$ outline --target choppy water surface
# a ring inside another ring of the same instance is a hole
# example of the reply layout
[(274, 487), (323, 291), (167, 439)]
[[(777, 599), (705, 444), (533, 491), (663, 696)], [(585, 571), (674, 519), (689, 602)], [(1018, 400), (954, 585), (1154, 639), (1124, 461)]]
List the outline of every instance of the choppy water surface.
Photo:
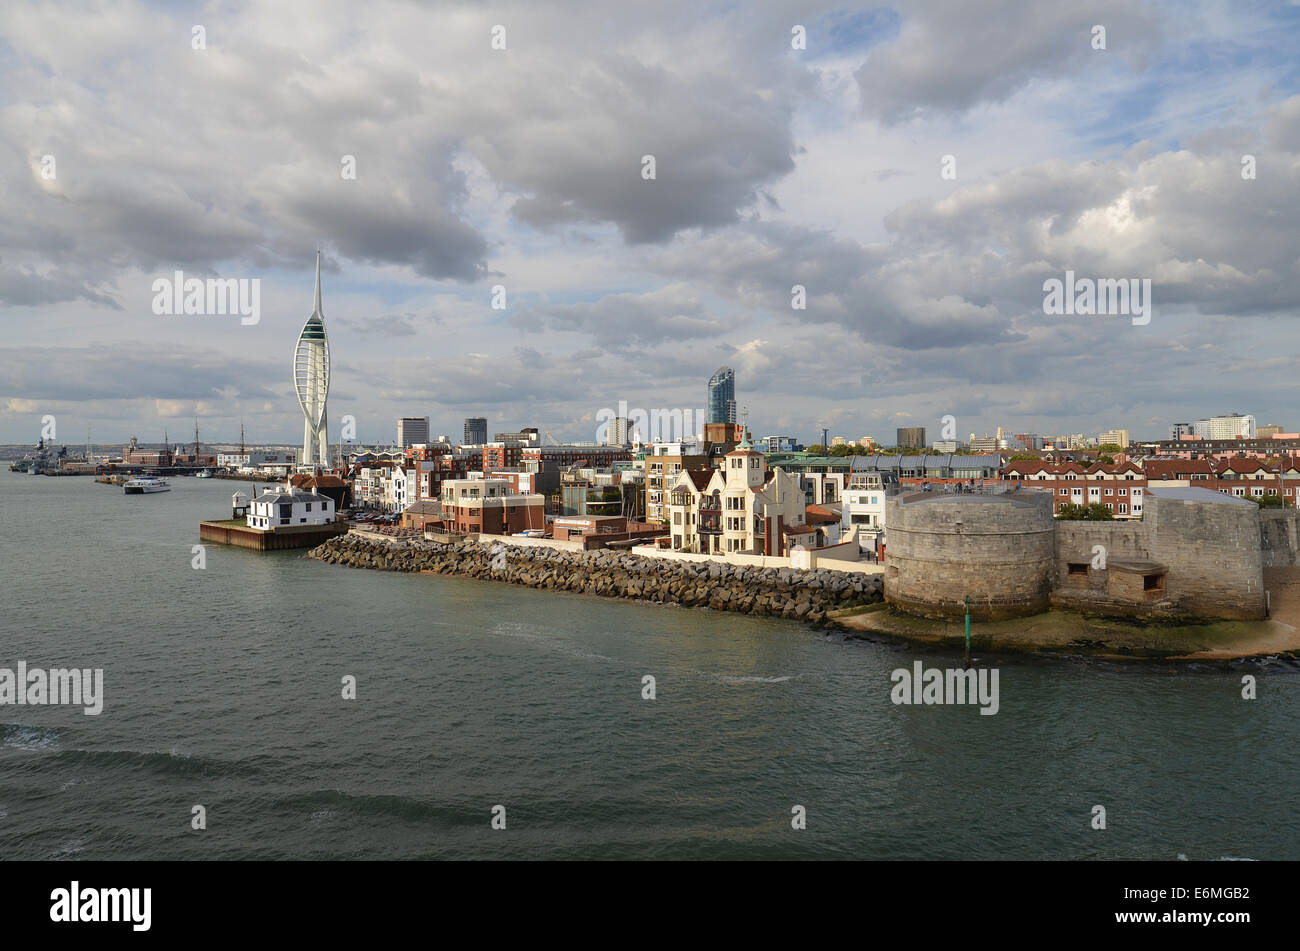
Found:
[[(209, 545), (203, 571), (190, 567), (199, 519), (228, 516), (233, 482), (176, 478), (171, 493), (135, 497), (85, 478), (46, 478), (0, 472), (0, 667), (103, 667), (106, 707), (96, 718), (67, 707), (0, 706), (0, 858), (169, 858), (1138, 858), (1300, 858), (1297, 785), (1300, 670), (1280, 663), (1198, 668), (1001, 659), (999, 714), (981, 717), (976, 707), (898, 707), (890, 702), (890, 672), (921, 657), (928, 666), (958, 666), (961, 657), (826, 636), (800, 624), (439, 577), (361, 571), (307, 561), (296, 552), (264, 554)], [(1241, 699), (1242, 673), (1259, 676), (1259, 700)], [(207, 831), (189, 828), (194, 804), (207, 808)], [(791, 830), (791, 807), (806, 806), (807, 830)], [(340, 698), (344, 675), (357, 678), (357, 700)], [(506, 806), (507, 830), (490, 828), (495, 804)], [(1089, 828), (1096, 804), (1107, 809), (1107, 830)], [(656, 677), (657, 700), (640, 699), (646, 674)]]

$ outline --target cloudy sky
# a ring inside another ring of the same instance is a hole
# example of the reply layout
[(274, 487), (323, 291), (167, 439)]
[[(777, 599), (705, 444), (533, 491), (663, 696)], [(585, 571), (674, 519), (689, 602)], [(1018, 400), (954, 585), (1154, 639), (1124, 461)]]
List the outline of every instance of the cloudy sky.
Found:
[[(34, 442), (43, 415), (55, 415), (61, 442), (189, 435), (198, 414), (206, 440), (237, 439), (242, 418), (252, 441), (302, 440), (290, 369), (295, 338), (311, 308), (315, 248), (324, 249), (324, 315), (332, 347), (331, 439), (347, 413), (362, 441), (392, 441), (398, 415), (432, 416), (434, 430), (459, 437), (463, 416), (488, 416), (490, 432), (535, 424), (560, 438), (593, 439), (602, 407), (703, 408), (709, 374), (729, 364), (754, 434), (880, 436), (954, 415), (961, 437), (1000, 426), (1050, 435), (1126, 427), (1141, 437), (1163, 436), (1171, 422), (1237, 410), (1296, 429), (1300, 233), (1300, 7), (1293, 3), (999, 0), (898, 0), (894, 3), (504, 2), (33, 3), (7, 0), (0, 13), (0, 442)], [(188, 277), (260, 279), (260, 318), (155, 315), (153, 281), (179, 270)], [(1153, 318), (1044, 314), (1044, 280), (1076, 276), (1151, 279)], [(807, 308), (791, 308), (794, 284), (806, 287)], [(493, 286), (505, 287), (506, 308), (492, 308)]]

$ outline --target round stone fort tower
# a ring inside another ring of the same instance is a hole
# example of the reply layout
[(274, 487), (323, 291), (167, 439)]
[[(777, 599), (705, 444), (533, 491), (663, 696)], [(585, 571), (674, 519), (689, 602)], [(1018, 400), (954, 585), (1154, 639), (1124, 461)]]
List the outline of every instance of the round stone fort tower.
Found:
[(972, 619), (997, 620), (1047, 611), (1055, 562), (1055, 532), (1051, 494), (1022, 490), (997, 495), (914, 493), (899, 496), (887, 502), (884, 600), (901, 610), (929, 618), (963, 617), (966, 609), (964, 599), (969, 596)]

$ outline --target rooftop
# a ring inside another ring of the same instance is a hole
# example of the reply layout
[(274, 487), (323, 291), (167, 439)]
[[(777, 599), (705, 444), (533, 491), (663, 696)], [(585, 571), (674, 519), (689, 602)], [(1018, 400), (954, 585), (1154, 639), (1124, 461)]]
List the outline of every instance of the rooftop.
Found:
[(1239, 498), (1226, 493), (1214, 490), (1196, 487), (1148, 487), (1146, 491), (1148, 496), (1153, 496), (1159, 499), (1166, 499), (1215, 504), (1246, 505), (1256, 506), (1254, 502), (1244, 498)]
[(316, 494), (295, 489), (277, 492), (276, 491), (264, 492), (258, 496), (252, 501), (259, 502), (312, 502), (317, 501), (333, 503), (329, 496)]

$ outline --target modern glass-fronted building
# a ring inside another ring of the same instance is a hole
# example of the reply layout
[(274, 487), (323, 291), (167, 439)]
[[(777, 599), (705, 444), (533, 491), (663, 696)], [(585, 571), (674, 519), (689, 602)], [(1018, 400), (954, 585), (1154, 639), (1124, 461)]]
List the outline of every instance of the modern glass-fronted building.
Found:
[(472, 417), (464, 419), (464, 445), (481, 445), (487, 442), (487, 419), (482, 417)]
[(735, 394), (735, 375), (733, 369), (724, 366), (719, 368), (710, 379), (708, 386), (708, 423), (737, 423), (737, 416)]

